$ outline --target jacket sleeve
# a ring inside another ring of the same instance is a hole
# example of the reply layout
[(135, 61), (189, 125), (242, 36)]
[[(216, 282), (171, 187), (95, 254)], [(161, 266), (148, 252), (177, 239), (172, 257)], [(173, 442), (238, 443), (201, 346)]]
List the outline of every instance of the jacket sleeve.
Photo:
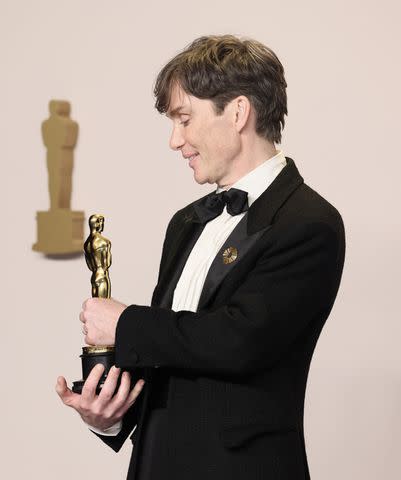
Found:
[(152, 306), (131, 305), (124, 310), (119, 319), (116, 331), (116, 365), (123, 368), (134, 368), (142, 366), (162, 366), (195, 370), (199, 372), (234, 375), (250, 373), (260, 369), (267, 369), (284, 354), (312, 322), (324, 322), (330, 312), (336, 296), (341, 276), (344, 257), (344, 239), (343, 230), (336, 231), (328, 224), (321, 222), (311, 222), (306, 224), (288, 227), (267, 244), (266, 249), (239, 287), (225, 303), (217, 308), (201, 312), (178, 311)]

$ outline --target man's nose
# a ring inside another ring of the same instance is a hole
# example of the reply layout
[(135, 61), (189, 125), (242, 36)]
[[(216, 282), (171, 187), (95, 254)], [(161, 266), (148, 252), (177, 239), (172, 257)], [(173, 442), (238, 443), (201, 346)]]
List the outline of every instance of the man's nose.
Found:
[(175, 150), (179, 150), (184, 145), (185, 141), (182, 135), (179, 127), (175, 126), (174, 125), (170, 138), (169, 145), (171, 149)]

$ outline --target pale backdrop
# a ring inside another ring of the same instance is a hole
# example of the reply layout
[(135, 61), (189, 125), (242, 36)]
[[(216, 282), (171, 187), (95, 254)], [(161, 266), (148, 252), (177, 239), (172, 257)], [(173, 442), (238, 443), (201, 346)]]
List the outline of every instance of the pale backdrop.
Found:
[(213, 185), (197, 185), (186, 160), (168, 148), (169, 122), (153, 109), (152, 85), (160, 66), (192, 40), (203, 34), (231, 33), (253, 37), (271, 46), (284, 64), (288, 83), (289, 114), (281, 148), (294, 159), (306, 182), (336, 206), (344, 218), (347, 237), (346, 264), (338, 298), (322, 334), (312, 362), (307, 393), (305, 425), (309, 461), (313, 480), (400, 479), (400, 411), (401, 405), (400, 350), (400, 128), (399, 1), (253, 1), (151, 2), (85, 0), (0, 0), (0, 75), (2, 306), (1, 478), (15, 479), (125, 478), (130, 451), (129, 441), (118, 456), (85, 429), (76, 413), (62, 405), (54, 391), (55, 378), (62, 373), (71, 381), (80, 377), (79, 358), (82, 338), (78, 316), (82, 301), (90, 294), (89, 273), (82, 258), (65, 261), (49, 260), (30, 250), (35, 238), (35, 211), (48, 209), (47, 176), (39, 124), (48, 116), (47, 103), (52, 97), (72, 101), (72, 116), (81, 125), (74, 172), (73, 208), (105, 213), (105, 230), (113, 245), (112, 287), (114, 297), (129, 303), (148, 304), (156, 281), (165, 227), (176, 210), (213, 189)]

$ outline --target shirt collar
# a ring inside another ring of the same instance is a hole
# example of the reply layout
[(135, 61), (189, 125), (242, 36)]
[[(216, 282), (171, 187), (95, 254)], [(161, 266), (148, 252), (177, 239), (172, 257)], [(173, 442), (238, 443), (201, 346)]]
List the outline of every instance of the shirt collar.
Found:
[[(286, 162), (285, 156), (280, 149), (277, 154), (267, 160), (260, 165), (249, 172), (234, 183), (230, 188), (237, 188), (246, 191), (248, 194), (248, 205), (250, 206), (268, 187), (272, 183), (276, 177), (285, 166)], [(229, 190), (222, 187), (218, 187), (215, 193), (219, 193), (224, 190)]]

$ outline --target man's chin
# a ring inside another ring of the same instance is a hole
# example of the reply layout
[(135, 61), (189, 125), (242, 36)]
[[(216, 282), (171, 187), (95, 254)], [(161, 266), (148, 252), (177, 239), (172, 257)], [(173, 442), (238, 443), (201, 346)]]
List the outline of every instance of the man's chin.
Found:
[(207, 178), (204, 177), (198, 174), (196, 170), (194, 170), (194, 178), (196, 182), (197, 183), (201, 185), (207, 183)]
[(194, 168), (193, 171), (194, 169), (193, 175), (194, 173), (194, 180), (200, 185), (209, 184), (213, 185), (215, 182), (205, 175), (202, 175), (199, 171), (199, 169)]

